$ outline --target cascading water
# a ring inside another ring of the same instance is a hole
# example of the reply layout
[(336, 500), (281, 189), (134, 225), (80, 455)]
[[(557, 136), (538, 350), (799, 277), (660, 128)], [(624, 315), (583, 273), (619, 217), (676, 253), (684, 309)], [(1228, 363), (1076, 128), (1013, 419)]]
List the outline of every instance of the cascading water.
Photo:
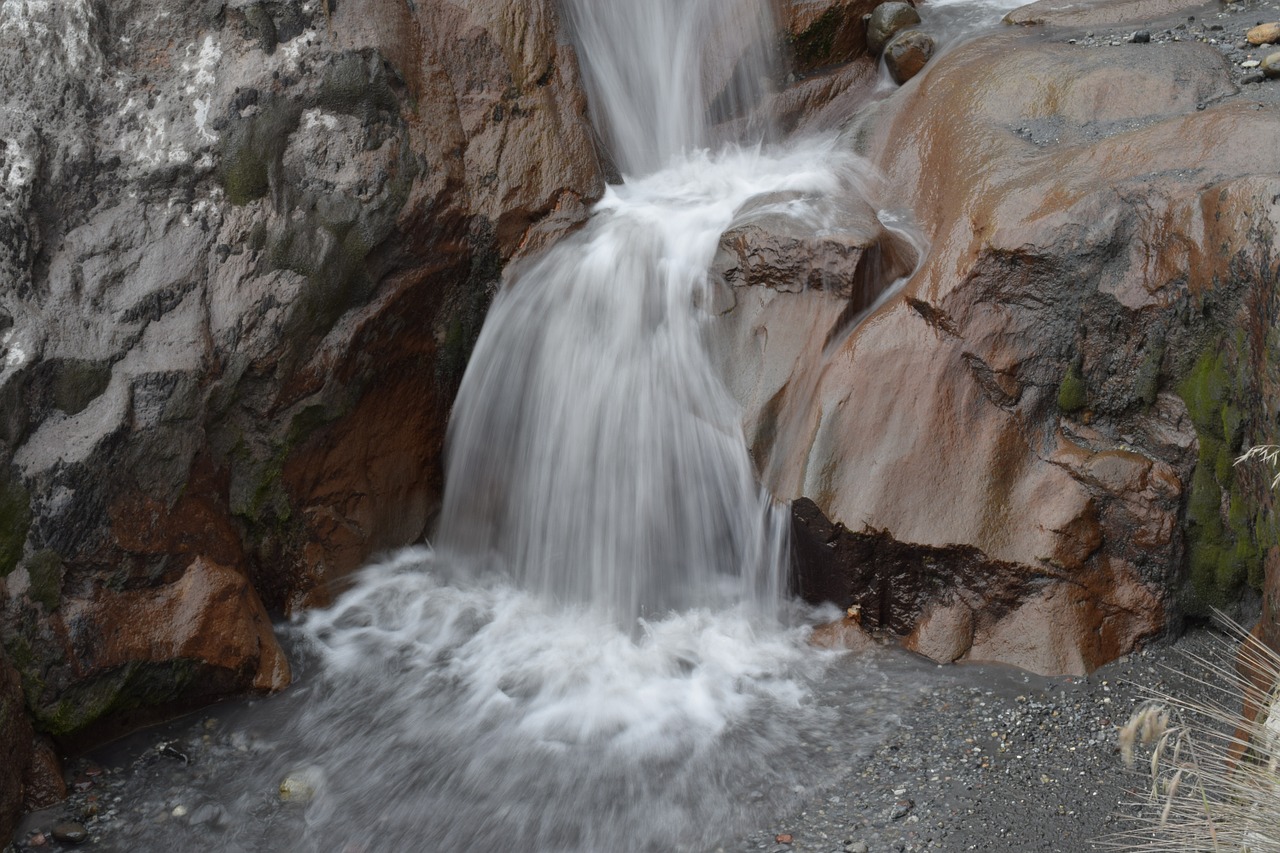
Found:
[[(165, 812), (180, 795), (184, 813), (212, 818), (148, 824), (152, 848), (348, 850), (696, 850), (786, 806), (813, 773), (837, 775), (909, 688), (881, 676), (874, 656), (814, 679), (834, 657), (806, 646), (807, 627), (787, 627), (783, 594), (786, 518), (758, 486), (743, 440), (740, 412), (713, 365), (708, 271), (721, 236), (747, 202), (763, 200), (822, 229), (819, 200), (863, 187), (866, 166), (828, 139), (771, 151), (754, 139), (714, 151), (710, 112), (752, 104), (762, 93), (772, 40), (766, 3), (737, 0), (569, 0), (566, 11), (581, 50), (594, 116), (627, 182), (609, 188), (587, 225), (509, 281), (491, 309), (464, 379), (450, 428), (446, 497), (435, 548), (411, 550), (368, 570), (332, 609), (311, 613), (290, 630), (301, 675), (293, 690), (237, 720), (235, 734), (209, 739), (199, 771), (171, 799), (141, 806)], [(281, 802), (281, 779), (306, 794)], [(815, 703), (817, 688), (841, 698)]]
[[(829, 192), (837, 185), (831, 169), (806, 167), (800, 157), (766, 157), (750, 149), (711, 157), (701, 148), (709, 139), (706, 111), (713, 85), (721, 100), (742, 104), (758, 100), (768, 65), (768, 5), (737, 0), (657, 0), (647, 3), (575, 0), (566, 6), (582, 55), (594, 115), (625, 174), (645, 174), (607, 192), (585, 232), (555, 248), (503, 293), (491, 310), (463, 381), (449, 432), (448, 486), (437, 545), (454, 562), (484, 555), (527, 589), (559, 600), (603, 605), (626, 625), (640, 617), (703, 604), (749, 601), (768, 607), (779, 600), (786, 527), (758, 488), (743, 442), (740, 412), (711, 365), (703, 338), (703, 318), (694, 310), (720, 236), (738, 207), (751, 197), (772, 191)], [(737, 61), (705, 61), (713, 35), (740, 49)]]

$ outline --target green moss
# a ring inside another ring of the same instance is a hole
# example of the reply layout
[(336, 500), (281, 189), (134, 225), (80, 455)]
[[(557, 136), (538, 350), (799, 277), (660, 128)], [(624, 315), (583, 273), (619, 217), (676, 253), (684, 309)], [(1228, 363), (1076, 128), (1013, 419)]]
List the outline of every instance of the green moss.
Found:
[(64, 692), (51, 704), (31, 707), (32, 715), (38, 728), (51, 735), (62, 736), (73, 734), (112, 715), (139, 708), (162, 706), (179, 701), (194, 682), (200, 666), (196, 660), (179, 659), (160, 663), (132, 662), (76, 684)]
[(1078, 364), (1073, 363), (1060, 383), (1058, 398), (1058, 405), (1060, 410), (1065, 413), (1072, 413), (1083, 409), (1087, 402), (1087, 391), (1086, 384)]
[(1188, 612), (1207, 616), (1211, 608), (1229, 607), (1238, 597), (1246, 583), (1258, 586), (1262, 578), (1262, 559), (1268, 546), (1263, 543), (1273, 535), (1269, 525), (1259, 525), (1257, 501), (1239, 484), (1234, 462), (1247, 424), (1245, 378), (1236, 376), (1224, 346), (1231, 346), (1220, 339), (1202, 352), (1177, 387), (1195, 426), (1200, 450), (1187, 502), (1187, 536), (1189, 547)]
[(1163, 344), (1150, 346), (1136, 373), (1134, 381), (1134, 397), (1144, 408), (1148, 408), (1155, 403), (1159, 390), (1160, 373), (1164, 350)]
[(30, 502), (29, 496), (19, 479), (5, 471), (0, 469), (0, 577), (7, 576), (17, 565), (22, 555), (31, 521)]
[(1223, 437), (1223, 406), (1230, 389), (1230, 375), (1226, 368), (1224, 356), (1211, 346), (1202, 354), (1189, 373), (1178, 385), (1177, 392), (1186, 404), (1191, 418), (1199, 433), (1211, 435), (1220, 441)]
[(64, 572), (62, 557), (55, 551), (46, 549), (36, 553), (24, 562), (30, 579), (29, 596), (35, 601), (39, 603), (49, 612), (56, 610), (60, 602)]
[(844, 12), (834, 5), (802, 32), (788, 37), (787, 44), (794, 58), (796, 69), (800, 71), (812, 70), (837, 61), (833, 54), (837, 32), (844, 18)]

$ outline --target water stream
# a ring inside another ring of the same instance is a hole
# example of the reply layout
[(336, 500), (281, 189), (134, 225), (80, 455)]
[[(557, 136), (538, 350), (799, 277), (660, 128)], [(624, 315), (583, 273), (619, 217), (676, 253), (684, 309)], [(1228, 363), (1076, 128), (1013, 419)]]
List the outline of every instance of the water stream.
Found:
[(830, 139), (766, 147), (764, 129), (745, 124), (745, 137), (722, 141), (708, 116), (755, 104), (770, 77), (772, 36), (764, 0), (570, 0), (565, 9), (581, 53), (595, 121), (626, 181), (608, 189), (586, 227), (509, 280), (490, 311), (457, 400), (449, 434), (447, 492), (435, 547), (408, 550), (368, 569), (336, 604), (285, 629), (298, 680), (288, 693), (174, 726), (168, 753), (130, 740), (99, 753), (101, 762), (135, 767), (103, 849), (246, 850), (699, 850), (786, 809), (818, 779), (839, 778), (894, 718), (894, 710), (928, 683), (927, 666), (887, 652), (852, 660), (808, 646), (809, 626), (832, 616), (785, 600), (787, 514), (759, 486), (743, 441), (740, 411), (714, 367), (707, 273), (721, 235), (751, 199), (784, 198), (796, 217), (817, 217), (822, 197), (867, 186), (867, 165)]

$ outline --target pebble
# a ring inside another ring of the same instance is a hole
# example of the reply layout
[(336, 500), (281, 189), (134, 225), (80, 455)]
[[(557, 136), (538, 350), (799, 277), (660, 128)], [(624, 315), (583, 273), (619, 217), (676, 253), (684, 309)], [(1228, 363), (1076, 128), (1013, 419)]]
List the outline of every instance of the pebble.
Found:
[(856, 842), (851, 842), (845, 845), (845, 853), (869, 853), (869, 845), (864, 841), (858, 841)]
[(88, 831), (83, 824), (73, 821), (65, 821), (54, 825), (52, 829), (52, 835), (54, 839), (64, 843), (77, 844), (87, 841)]
[(1151, 39), (1151, 35), (1149, 31), (1141, 30), (1133, 33), (1130, 40), (1133, 43), (1150, 43)]
[(1265, 77), (1272, 79), (1280, 78), (1280, 52), (1275, 52), (1263, 59), (1261, 65), (1261, 70)]

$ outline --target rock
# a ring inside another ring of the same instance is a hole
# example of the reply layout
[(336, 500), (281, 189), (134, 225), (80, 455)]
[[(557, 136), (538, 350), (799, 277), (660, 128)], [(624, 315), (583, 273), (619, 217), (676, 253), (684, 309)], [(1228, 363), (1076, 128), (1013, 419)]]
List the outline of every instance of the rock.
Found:
[(305, 803), (314, 799), (323, 787), (324, 775), (322, 768), (311, 766), (292, 771), (283, 779), (279, 786), (279, 797), (283, 802)]
[(83, 824), (73, 821), (64, 821), (54, 825), (51, 834), (54, 839), (63, 843), (78, 844), (88, 840), (88, 831)]
[(864, 841), (857, 841), (846, 844), (844, 848), (845, 853), (869, 853), (869, 845)]
[(1269, 79), (1273, 79), (1280, 78), (1280, 51), (1269, 55), (1263, 59), (1261, 64), (1260, 69), (1264, 76)]
[(1151, 39), (1151, 35), (1149, 31), (1145, 30), (1134, 31), (1129, 42), (1141, 44), (1150, 43)]
[(906, 82), (919, 73), (934, 53), (935, 43), (932, 37), (919, 31), (903, 31), (894, 36), (884, 49), (883, 56), (891, 76), (900, 85)]
[(58, 611), (50, 617), (53, 630), (66, 643), (63, 667), (76, 666), (74, 679), (94, 689), (78, 701), (69, 701), (47, 685), (72, 681), (58, 666), (47, 671), (45, 690), (32, 689), (28, 698), (39, 728), (57, 736), (73, 733), (111, 714), (151, 705), (162, 707), (197, 698), (214, 698), (238, 685), (258, 691), (280, 690), (290, 682), (289, 666), (272, 630), (271, 622), (247, 578), (233, 568), (197, 558), (172, 583), (136, 590), (93, 589), (86, 595), (65, 596)]
[(1272, 22), (1257, 26), (1249, 30), (1246, 34), (1246, 39), (1250, 45), (1257, 46), (1267, 44), (1273, 44), (1280, 41), (1280, 22)]
[(780, 28), (787, 51), (790, 55), (792, 70), (799, 75), (808, 75), (822, 69), (852, 61), (868, 54), (865, 23), (862, 19), (876, 7), (878, 0), (778, 0), (777, 5)]
[[(264, 615), (324, 601), (335, 581), (373, 552), (418, 540), (440, 496), (444, 426), (454, 391), (504, 264), (577, 226), (604, 187), (574, 53), (561, 39), (558, 6), (550, 0), (336, 4), (330, 16), (313, 3), (282, 19), (275, 4), (231, 4), (214, 17), (200, 4), (139, 0), (105, 17), (77, 4), (30, 4), (0, 31), (0, 194), (0, 531), (0, 630), (43, 727), (63, 733), (130, 708), (198, 701), (229, 692), (280, 687), (289, 679)], [(112, 619), (160, 615), (175, 607), (179, 625), (116, 624)]]
[(29, 812), (50, 807), (66, 799), (68, 792), (63, 773), (62, 765), (52, 741), (46, 737), (38, 736), (33, 740), (31, 759), (24, 776), (24, 810)]
[(793, 835), (786, 833), (785, 833), (775, 835), (775, 841), (776, 843), (789, 845), (793, 843)]
[(19, 676), (10, 663), (2, 648), (0, 648), (0, 839), (8, 839), (13, 833), (17, 819), (24, 808), (23, 790), (25, 771), (31, 761), (32, 745), (32, 731), (25, 709)]
[(866, 39), (867, 50), (873, 55), (879, 55), (895, 35), (908, 27), (921, 23), (921, 18), (914, 7), (904, 2), (887, 2), (879, 4), (872, 12), (867, 24)]
[[(1280, 118), (1239, 95), (1218, 52), (1208, 45), (1166, 44), (1158, 51), (1087, 51), (1046, 40), (1043, 30), (1011, 27), (958, 46), (933, 61), (929, 87), (906, 87), (857, 130), (865, 151), (916, 214), (931, 246), (922, 266), (899, 294), (843, 339), (823, 348), (843, 306), (815, 295), (740, 288), (724, 322), (738, 331), (728, 362), (761, 478), (779, 499), (795, 500), (798, 591), (810, 599), (861, 606), (864, 628), (901, 637), (941, 659), (997, 660), (1045, 673), (1084, 673), (1141, 645), (1205, 601), (1231, 602), (1273, 544), (1245, 521), (1271, 504), (1268, 483), (1231, 467), (1228, 447), (1264, 439), (1263, 424), (1280, 397), (1249, 354), (1268, 333), (1250, 305), (1273, 301), (1274, 198), (1280, 190), (1280, 151), (1255, 144), (1280, 132)], [(1089, 15), (1139, 4), (1100, 4)], [(1208, 172), (1201, 151), (1215, 150)]]

